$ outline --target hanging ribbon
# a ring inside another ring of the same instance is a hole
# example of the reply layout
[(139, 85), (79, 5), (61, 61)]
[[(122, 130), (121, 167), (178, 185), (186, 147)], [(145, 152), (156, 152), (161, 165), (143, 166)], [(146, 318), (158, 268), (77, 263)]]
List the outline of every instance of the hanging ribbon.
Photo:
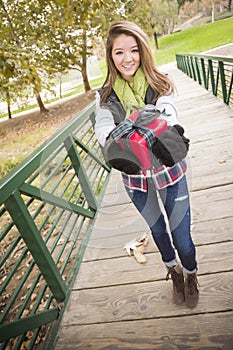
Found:
[(126, 119), (117, 126), (110, 134), (110, 138), (116, 142), (119, 142), (122, 138), (133, 130), (137, 131), (145, 138), (150, 148), (156, 139), (156, 135), (154, 130), (145, 126), (150, 124), (157, 118), (162, 114), (154, 105), (146, 105), (142, 110), (134, 113), (132, 117), (136, 119), (131, 119), (130, 117)]

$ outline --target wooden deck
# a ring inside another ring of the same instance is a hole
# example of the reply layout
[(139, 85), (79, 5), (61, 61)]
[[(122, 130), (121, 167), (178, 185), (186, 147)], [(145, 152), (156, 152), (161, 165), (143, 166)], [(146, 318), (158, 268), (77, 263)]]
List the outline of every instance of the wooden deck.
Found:
[(183, 305), (178, 307), (172, 303), (172, 281), (165, 281), (166, 271), (159, 254), (152, 240), (146, 248), (147, 263), (142, 265), (137, 263), (134, 257), (129, 257), (123, 249), (125, 243), (142, 235), (148, 228), (129, 200), (122, 186), (119, 173), (113, 172), (100, 210), (94, 225), (90, 241), (56, 340), (55, 350), (66, 349), (94, 350), (141, 349), (161, 349), (166, 350), (183, 349), (218, 349), (233, 350), (233, 155), (233, 111), (181, 72), (171, 65), (166, 70), (177, 84), (179, 94), (176, 98), (176, 104), (179, 110), (181, 124), (185, 127), (187, 136), (191, 139), (191, 147), (188, 159), (189, 166), (188, 179), (191, 195), (192, 219), (192, 233), (197, 249), (197, 256), (199, 268), (198, 277), (200, 288), (200, 299), (197, 307), (190, 310)]

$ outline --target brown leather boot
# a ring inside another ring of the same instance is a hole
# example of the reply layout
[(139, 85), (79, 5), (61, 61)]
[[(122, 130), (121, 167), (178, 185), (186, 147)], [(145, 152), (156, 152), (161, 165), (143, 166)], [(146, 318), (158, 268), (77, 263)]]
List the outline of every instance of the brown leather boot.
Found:
[(196, 306), (198, 302), (199, 298), (198, 283), (197, 278), (197, 274), (195, 273), (191, 273), (193, 274), (185, 274), (185, 298), (186, 306), (190, 308), (192, 308)]
[(179, 305), (183, 303), (185, 299), (184, 290), (184, 278), (182, 269), (180, 265), (176, 265), (176, 266), (169, 268), (167, 266), (168, 272), (166, 278), (166, 280), (169, 280), (169, 275), (170, 275), (173, 282), (173, 302), (177, 305)]

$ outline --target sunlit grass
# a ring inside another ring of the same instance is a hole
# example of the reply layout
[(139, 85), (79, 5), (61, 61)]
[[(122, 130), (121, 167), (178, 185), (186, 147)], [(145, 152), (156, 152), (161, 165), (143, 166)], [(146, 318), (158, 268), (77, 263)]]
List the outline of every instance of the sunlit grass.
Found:
[(163, 37), (158, 40), (159, 45), (159, 49), (154, 51), (155, 62), (159, 66), (170, 62), (175, 61), (175, 54), (179, 52), (189, 52), (198, 53), (220, 46), (230, 43), (232, 43), (233, 23), (233, 18), (231, 18), (208, 24), (192, 28)]

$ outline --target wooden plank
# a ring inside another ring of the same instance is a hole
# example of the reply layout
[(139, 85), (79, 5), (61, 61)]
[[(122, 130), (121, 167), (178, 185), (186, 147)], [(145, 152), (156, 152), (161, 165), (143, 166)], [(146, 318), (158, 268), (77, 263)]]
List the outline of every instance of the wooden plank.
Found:
[[(216, 220), (229, 217), (232, 217), (233, 199), (232, 185), (228, 185), (230, 186), (215, 187), (207, 190), (195, 192), (191, 192), (191, 199), (192, 221), (193, 223), (198, 222), (211, 220), (216, 219)], [(223, 198), (225, 193), (225, 199)]]
[[(193, 95), (188, 95), (184, 94), (183, 96), (179, 97), (180, 96), (175, 96), (174, 100), (176, 105), (179, 109), (180, 113), (178, 114), (181, 116), (185, 115), (189, 115), (191, 111), (195, 113), (195, 111), (197, 112), (201, 112), (207, 109), (209, 113), (205, 115), (211, 115), (211, 113), (214, 113), (220, 111), (222, 112), (225, 107), (229, 112), (230, 108), (228, 106), (223, 104), (222, 101), (218, 100), (217, 98), (210, 94), (206, 91), (202, 89), (198, 91), (197, 90), (193, 91)], [(195, 118), (199, 113), (196, 113), (198, 114), (194, 114)]]
[[(101, 239), (94, 239), (89, 242), (85, 255), (83, 262), (84, 261), (89, 261), (101, 259), (107, 259), (121, 256), (125, 256), (125, 250), (123, 250), (125, 243), (140, 237), (145, 233), (150, 237), (152, 236), (147, 228), (144, 230), (127, 233), (127, 229), (120, 234), (116, 233), (115, 235), (111, 236), (104, 237)], [(153, 239), (151, 238), (147, 247), (147, 251), (157, 251), (157, 248), (154, 246)]]
[(130, 220), (134, 220), (134, 218), (138, 212), (134, 205), (131, 203), (126, 203), (118, 205), (105, 207), (100, 209), (95, 225), (97, 227), (105, 228), (118, 227), (120, 228), (126, 224), (129, 224)]
[[(213, 202), (223, 202), (226, 200), (224, 199), (231, 200), (233, 197), (233, 184), (230, 184), (226, 186), (218, 186), (210, 189), (197, 191), (191, 193), (191, 197), (193, 201), (198, 201), (201, 203), (205, 203), (209, 205), (213, 204)], [(200, 205), (198, 204), (200, 203), (195, 203), (196, 204)]]
[[(232, 216), (233, 184), (227, 185), (229, 186), (216, 187), (191, 193), (191, 202), (194, 214), (194, 222), (196, 220), (195, 215), (202, 215), (201, 221), (211, 220), (213, 218), (218, 219)], [(117, 234), (117, 230), (122, 227), (124, 231), (123, 234), (126, 232), (125, 227), (127, 227), (127, 231), (130, 224), (137, 225), (142, 218), (132, 203), (115, 206), (110, 206), (101, 211), (94, 227), (92, 238), (95, 236), (95, 228), (97, 231), (96, 236), (99, 238), (109, 236), (100, 233), (102, 229), (104, 233), (108, 233), (108, 229), (114, 230), (112, 235)], [(121, 234), (120, 229), (118, 234)]]
[[(138, 211), (137, 210), (132, 203), (125, 203), (123, 204), (110, 206), (103, 208), (101, 208), (96, 221), (95, 226), (97, 228), (101, 228), (105, 229), (112, 228), (119, 228), (129, 224), (132, 220), (133, 223), (138, 215)], [(204, 192), (200, 191), (191, 193), (191, 200), (193, 201), (193, 205), (200, 207), (203, 203), (207, 203), (207, 201), (210, 206), (215, 200), (214, 206), (222, 201), (226, 201), (231, 202), (233, 198), (233, 184), (219, 188), (211, 188)], [(229, 206), (232, 208), (233, 206)], [(228, 211), (225, 212), (228, 213)]]
[(113, 170), (107, 188), (105, 195), (101, 204), (101, 208), (103, 208), (109, 206), (117, 205), (127, 203), (131, 202), (130, 201), (130, 199), (128, 195), (125, 190), (124, 185), (123, 185), (120, 172)]
[[(101, 259), (108, 259), (125, 256), (125, 252), (122, 248), (126, 242), (134, 239), (140, 237), (143, 232), (146, 232), (150, 237), (148, 246), (146, 248), (147, 253), (158, 251), (157, 250), (150, 233), (145, 228), (145, 231), (142, 230), (138, 232), (136, 227), (134, 232), (130, 232), (124, 231), (124, 235), (119, 235), (119, 232), (115, 232), (113, 236), (107, 236), (108, 231), (106, 232), (106, 236), (101, 239), (96, 238), (89, 242), (87, 249), (85, 254), (84, 261), (91, 261)], [(215, 220), (216, 219), (205, 221), (200, 222), (195, 222), (195, 224), (192, 224), (191, 229), (193, 239), (196, 245), (203, 245), (231, 241), (233, 237), (233, 216), (228, 218), (221, 219)]]
[(226, 242), (231, 241), (233, 238), (233, 217), (226, 217), (228, 218), (224, 218), (216, 219), (214, 218), (205, 222), (195, 222), (195, 223), (191, 225), (191, 233), (195, 244), (199, 245), (214, 244), (212, 243)]
[[(184, 116), (186, 117), (182, 119), (179, 119), (180, 123), (184, 126), (185, 130), (185, 134), (192, 140), (198, 141), (204, 139), (209, 139), (211, 136), (211, 134), (217, 133), (218, 136), (220, 136), (222, 132), (224, 136), (224, 134), (229, 127), (232, 131), (232, 119), (228, 117), (224, 118), (220, 118), (219, 116), (214, 117), (212, 116), (211, 120), (205, 120), (205, 113), (196, 116), (194, 120), (192, 120), (193, 116), (191, 113), (189, 121), (188, 116)], [(209, 117), (207, 110), (206, 113)]]
[[(189, 181), (192, 185), (191, 190), (197, 190), (214, 187), (215, 186), (221, 186), (231, 184), (233, 183), (233, 175), (232, 171), (233, 167), (233, 159), (229, 149), (229, 151), (223, 150), (215, 153), (217, 154), (213, 156), (210, 150), (209, 155), (209, 160), (205, 159), (206, 155), (203, 154), (203, 159), (201, 155), (202, 154), (196, 155), (190, 154), (190, 158), (188, 158), (188, 167), (187, 176)], [(200, 159), (202, 159), (202, 163), (200, 165)], [(230, 150), (230, 144), (229, 147)]]
[[(233, 185), (218, 187), (191, 193), (192, 227), (195, 243), (199, 244), (205, 244), (222, 241), (226, 241), (232, 238), (233, 222), (233, 215), (232, 211), (233, 199)], [(150, 236), (150, 232), (146, 223), (136, 210), (133, 217), (124, 216), (125, 212), (123, 214), (123, 219), (117, 214), (118, 219), (111, 221), (111, 215), (102, 213), (102, 220), (108, 219), (105, 223), (100, 222), (94, 226), (85, 256), (84, 261), (91, 260), (115, 257), (124, 255), (122, 248), (126, 242), (139, 237), (146, 232)], [(149, 247), (146, 248), (148, 252), (156, 251), (154, 244), (150, 243)], [(108, 208), (109, 212), (113, 209)], [(111, 228), (108, 227), (112, 224)]]
[(184, 316), (197, 314), (232, 311), (233, 303), (233, 272), (226, 272), (212, 275), (207, 275), (199, 276), (200, 290), (200, 296), (198, 305), (194, 309), (190, 309), (183, 305), (175, 305), (172, 301), (172, 286), (171, 281), (153, 281), (145, 283), (140, 283), (99, 288), (76, 290), (72, 292), (72, 296), (65, 311), (62, 324), (66, 326), (70, 325), (93, 324), (107, 322), (129, 321), (143, 319)]
[(95, 350), (119, 349), (152, 350), (158, 349), (162, 350), (183, 349), (197, 350), (198, 349), (206, 350), (223, 349), (230, 350), (233, 343), (232, 329), (233, 321), (233, 311), (221, 313), (204, 314), (185, 316), (181, 319), (177, 317), (152, 319), (148, 320), (134, 320), (127, 322), (104, 323), (92, 325), (73, 325), (63, 326), (60, 331), (56, 344), (55, 349), (60, 350), (66, 349), (71, 350), (77, 349), (82, 350), (90, 349)]
[[(213, 163), (219, 166), (219, 162), (223, 160), (232, 160), (233, 156), (232, 157), (233, 142), (232, 135), (223, 135), (218, 140), (214, 139), (210, 139), (204, 140), (195, 144), (191, 145), (190, 150), (189, 157), (192, 161), (192, 166), (198, 165), (202, 169), (205, 164), (209, 164)], [(201, 158), (201, 164), (199, 163)]]
[[(143, 264), (138, 264), (133, 256), (129, 257), (125, 251), (125, 256), (122, 256), (122, 247), (119, 247), (119, 257), (106, 260), (91, 261), (83, 263), (80, 269), (78, 280), (74, 283), (74, 289), (93, 288), (104, 286), (142, 282), (164, 280), (166, 275), (166, 270), (161, 260), (160, 254), (157, 252), (146, 252), (147, 263)], [(197, 257), (199, 274), (214, 273), (233, 270), (233, 261), (232, 257), (233, 245), (233, 237), (232, 241), (216, 244), (205, 245), (197, 247)]]
[(229, 168), (225, 173), (224, 180), (220, 180), (222, 179), (218, 176), (221, 176), (221, 173), (217, 174), (213, 174), (216, 176), (212, 176), (211, 171), (210, 169), (210, 175), (206, 175), (202, 177), (200, 175), (198, 176), (194, 176), (192, 180), (191, 181), (191, 187), (190, 185), (191, 190), (196, 191), (207, 189), (217, 186), (227, 185), (231, 183), (232, 183), (232, 172)]

